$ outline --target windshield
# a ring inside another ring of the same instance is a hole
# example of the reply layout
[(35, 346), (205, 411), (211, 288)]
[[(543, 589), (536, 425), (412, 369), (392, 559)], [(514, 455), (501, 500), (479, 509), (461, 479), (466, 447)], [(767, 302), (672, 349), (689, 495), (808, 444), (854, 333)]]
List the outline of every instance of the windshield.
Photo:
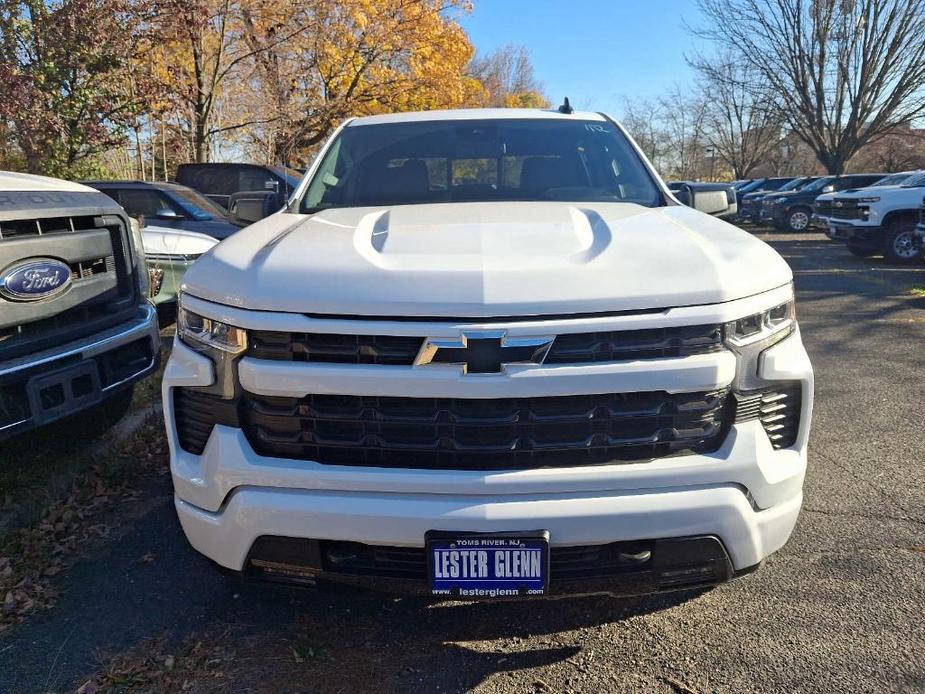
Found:
[(434, 121), (346, 127), (329, 148), (300, 204), (304, 213), (328, 208), (449, 202), (519, 201), (553, 200), (566, 201), (629, 202), (653, 207), (663, 202), (657, 186), (624, 135), (610, 122), (549, 119), (509, 119), (501, 120)]
[(920, 187), (925, 186), (925, 173), (919, 173), (908, 178), (902, 185), (902, 187)]
[(805, 186), (802, 190), (808, 192), (820, 190), (834, 181), (834, 177), (822, 177)]
[(165, 191), (170, 195), (173, 200), (195, 219), (205, 221), (214, 218), (221, 219), (225, 219), (225, 212), (209, 199), (197, 192), (191, 189), (176, 187)]
[(912, 174), (908, 173), (896, 173), (885, 176), (869, 186), (870, 187), (881, 187), (898, 185), (909, 179)]
[(742, 194), (747, 193), (755, 191), (759, 189), (759, 187), (768, 179), (757, 179), (753, 181), (744, 185), (738, 189)]
[(798, 188), (804, 185), (808, 180), (804, 177), (800, 177), (802, 178), (797, 178), (787, 183), (779, 189), (779, 192), (783, 192), (793, 190)]

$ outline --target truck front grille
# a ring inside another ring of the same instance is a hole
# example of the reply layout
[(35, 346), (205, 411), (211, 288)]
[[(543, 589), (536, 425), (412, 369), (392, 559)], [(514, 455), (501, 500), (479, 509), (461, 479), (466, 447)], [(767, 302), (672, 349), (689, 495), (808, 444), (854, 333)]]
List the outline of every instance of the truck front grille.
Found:
[[(126, 248), (127, 232), (121, 219), (114, 215), (76, 215), (67, 217), (32, 218), (0, 221), (0, 268), (30, 257), (47, 256), (64, 259), (71, 269), (73, 288), (85, 282), (111, 277), (108, 288), (80, 303), (62, 309), (60, 299), (34, 302), (26, 315), (3, 311), (4, 300), (0, 299), (0, 359), (13, 358), (63, 344), (108, 328), (130, 318), (136, 309), (131, 265)], [(102, 236), (109, 250), (104, 255), (88, 253), (83, 245), (91, 237), (98, 239)]]
[(433, 469), (513, 469), (572, 466), (627, 461), (642, 461), (682, 453), (707, 453), (719, 448), (732, 421), (725, 390), (677, 394), (658, 392), (526, 398), (475, 399), (313, 395), (302, 398), (268, 397), (245, 393), (240, 408), (241, 426), (256, 453), (267, 456), (311, 460), (326, 464)]
[(261, 396), (245, 392), (236, 400), (225, 400), (198, 389), (176, 388), (173, 392), (174, 415), (180, 446), (189, 453), (201, 454), (215, 424), (242, 428), (255, 452), (270, 457), (310, 460), (325, 464), (430, 469), (515, 469), (645, 461), (678, 454), (709, 453), (720, 448), (731, 424), (759, 420), (775, 450), (795, 444), (801, 421), (802, 384), (787, 381), (759, 390), (740, 392), (724, 389), (706, 392), (671, 394), (659, 391), (638, 393), (501, 399), (467, 399), (318, 395), (296, 398)]
[[(723, 350), (721, 325), (692, 325), (652, 329), (563, 334), (557, 336), (543, 363), (548, 364), (566, 364), (683, 357)], [(411, 366), (426, 338), (419, 336), (366, 335), (253, 331), (249, 333), (249, 357), (267, 360)]]
[(864, 218), (863, 209), (858, 204), (856, 200), (850, 199), (836, 199), (832, 202), (831, 217), (835, 219), (855, 220)]
[(820, 201), (818, 200), (813, 203), (813, 212), (818, 215), (824, 217), (830, 217), (832, 210), (832, 201), (830, 200)]

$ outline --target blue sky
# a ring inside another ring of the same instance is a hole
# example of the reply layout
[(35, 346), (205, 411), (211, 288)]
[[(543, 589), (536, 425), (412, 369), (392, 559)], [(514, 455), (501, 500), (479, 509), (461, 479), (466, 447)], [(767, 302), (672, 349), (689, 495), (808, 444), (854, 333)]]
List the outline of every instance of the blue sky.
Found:
[(474, 0), (474, 10), (460, 19), (479, 53), (487, 53), (506, 43), (522, 44), (529, 49), (539, 79), (544, 83), (546, 92), (556, 105), (566, 95), (577, 109), (607, 111), (619, 116), (622, 110), (623, 96), (641, 98), (658, 96), (676, 82), (683, 84), (692, 78), (684, 59), (684, 53), (690, 54), (697, 44), (683, 27), (682, 19), (696, 25), (700, 14), (692, 0), (509, 0)]

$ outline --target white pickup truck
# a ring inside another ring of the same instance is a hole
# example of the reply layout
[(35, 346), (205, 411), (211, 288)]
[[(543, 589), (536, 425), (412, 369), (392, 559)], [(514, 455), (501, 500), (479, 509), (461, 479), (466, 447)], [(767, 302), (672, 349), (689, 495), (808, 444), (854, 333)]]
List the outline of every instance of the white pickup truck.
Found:
[(409, 113), (351, 119), (334, 132), (285, 208), (225, 241), (198, 259), (183, 279), (176, 342), (162, 383), (177, 511), (191, 545), (226, 569), (299, 582), (332, 580), (466, 598), (499, 598), (569, 592), (643, 593), (713, 585), (751, 571), (788, 540), (800, 511), (813, 395), (813, 373), (796, 324), (791, 270), (771, 247), (723, 221), (678, 203), (622, 128), (606, 115), (507, 109)]
[(833, 197), (826, 235), (832, 239), (844, 242), (851, 253), (860, 257), (882, 254), (889, 261), (900, 264), (909, 264), (919, 261), (918, 246), (915, 239), (915, 229), (925, 186), (925, 172), (920, 172), (908, 177), (900, 185), (861, 189), (840, 194)]

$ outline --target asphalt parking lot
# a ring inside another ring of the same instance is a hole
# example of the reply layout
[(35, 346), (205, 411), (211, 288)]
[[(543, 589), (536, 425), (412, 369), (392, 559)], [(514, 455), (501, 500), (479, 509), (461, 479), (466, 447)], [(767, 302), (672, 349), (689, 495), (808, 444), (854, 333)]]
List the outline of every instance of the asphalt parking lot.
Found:
[[(440, 603), (345, 590), (315, 592), (229, 581), (189, 548), (175, 519), (167, 476), (152, 473), (141, 479), (141, 499), (114, 512), (112, 536), (89, 547), (77, 562), (54, 579), (62, 594), (55, 606), (0, 634), (0, 692), (73, 691), (86, 682), (101, 688), (240, 692), (475, 691), (790, 692), (925, 691), (925, 427), (925, 295), (925, 264), (909, 268), (889, 266), (880, 259), (859, 260), (818, 234), (761, 234), (783, 254), (794, 269), (802, 334), (816, 370), (816, 400), (804, 510), (790, 543), (755, 574), (702, 595), (686, 593), (642, 599), (591, 598), (500, 604)], [(160, 676), (130, 665), (141, 660), (169, 674)]]

